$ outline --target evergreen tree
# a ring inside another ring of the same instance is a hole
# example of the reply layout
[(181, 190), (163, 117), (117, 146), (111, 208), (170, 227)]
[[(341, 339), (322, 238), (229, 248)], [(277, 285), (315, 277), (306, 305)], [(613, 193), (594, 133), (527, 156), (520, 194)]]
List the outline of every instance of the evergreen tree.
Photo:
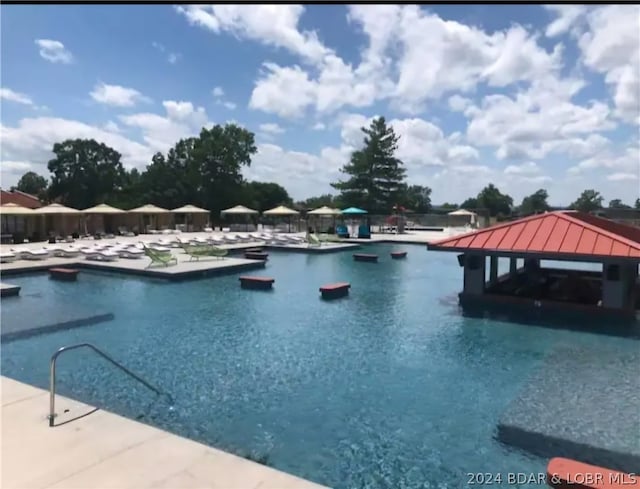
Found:
[(373, 120), (369, 128), (362, 128), (364, 135), (364, 147), (352, 153), (350, 161), (340, 171), (350, 176), (348, 180), (330, 184), (335, 188), (341, 191), (340, 199), (343, 205), (361, 207), (371, 212), (388, 212), (398, 201), (405, 187), (404, 182), (406, 172), (403, 162), (394, 156), (399, 138), (395, 133), (392, 127), (388, 126), (383, 116)]

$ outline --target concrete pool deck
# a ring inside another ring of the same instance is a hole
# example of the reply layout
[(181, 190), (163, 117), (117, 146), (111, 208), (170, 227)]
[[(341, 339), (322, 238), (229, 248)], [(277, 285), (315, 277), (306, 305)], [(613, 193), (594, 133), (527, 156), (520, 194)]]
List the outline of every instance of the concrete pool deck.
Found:
[(16, 285), (13, 285), (5, 283), (0, 283), (0, 297), (8, 297), (15, 296), (19, 295), (19, 294), (21, 287)]
[(237, 489), (324, 489), (320, 485), (225, 452), (163, 431), (153, 427), (60, 396), (56, 396), (57, 426), (50, 428), (47, 421), (48, 397), (47, 391), (1, 376), (2, 407), (2, 441), (0, 486), (9, 489), (45, 488), (70, 489), (98, 488)]

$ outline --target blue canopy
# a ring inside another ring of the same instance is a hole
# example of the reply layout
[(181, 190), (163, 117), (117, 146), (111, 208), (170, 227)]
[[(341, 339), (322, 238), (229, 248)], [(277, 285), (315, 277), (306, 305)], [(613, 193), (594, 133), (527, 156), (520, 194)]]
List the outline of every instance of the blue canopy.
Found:
[(344, 214), (367, 214), (367, 211), (365, 210), (354, 207), (350, 207), (341, 211), (343, 215)]

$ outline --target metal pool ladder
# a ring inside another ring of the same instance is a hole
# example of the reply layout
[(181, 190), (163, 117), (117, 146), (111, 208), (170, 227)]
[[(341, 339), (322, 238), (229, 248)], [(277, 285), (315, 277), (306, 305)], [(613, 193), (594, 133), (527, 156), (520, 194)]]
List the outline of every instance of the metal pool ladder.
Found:
[(56, 362), (59, 356), (64, 352), (81, 348), (88, 348), (96, 353), (148, 388), (159, 395), (166, 395), (171, 401), (171, 396), (163, 392), (149, 383), (104, 352), (95, 346), (89, 343), (83, 343), (62, 347), (53, 354), (50, 361), (50, 409), (48, 417), (50, 427), (54, 427), (55, 409), (56, 377)]

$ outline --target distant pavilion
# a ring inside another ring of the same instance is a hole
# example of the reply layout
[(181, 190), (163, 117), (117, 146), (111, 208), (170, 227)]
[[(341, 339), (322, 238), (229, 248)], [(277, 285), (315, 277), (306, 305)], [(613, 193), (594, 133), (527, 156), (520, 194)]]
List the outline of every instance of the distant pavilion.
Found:
[[(429, 250), (459, 252), (458, 261), (464, 269), (464, 285), (459, 297), (461, 305), (517, 304), (532, 308), (553, 309), (568, 309), (635, 317), (640, 304), (640, 287), (638, 283), (638, 267), (640, 263), (640, 228), (618, 223), (588, 214), (575, 211), (556, 211), (532, 216), (427, 244)], [(543, 266), (542, 260), (601, 264), (601, 270), (591, 271)], [(509, 272), (498, 276), (498, 261), (501, 257), (509, 260)]]

